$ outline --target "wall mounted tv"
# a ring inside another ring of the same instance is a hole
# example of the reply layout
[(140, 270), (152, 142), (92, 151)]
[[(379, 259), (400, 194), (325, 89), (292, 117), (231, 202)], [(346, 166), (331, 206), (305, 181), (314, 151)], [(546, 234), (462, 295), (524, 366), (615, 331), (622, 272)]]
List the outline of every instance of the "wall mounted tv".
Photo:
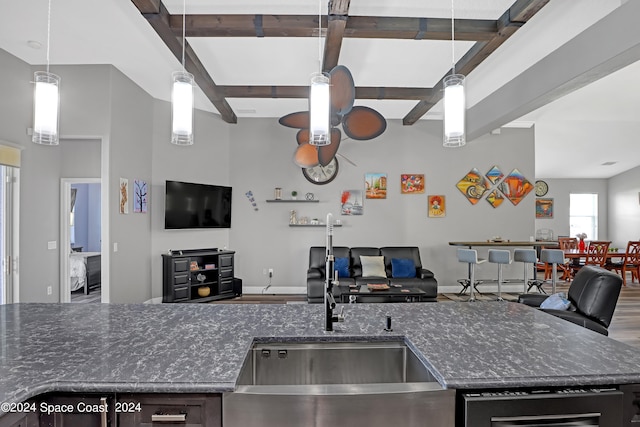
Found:
[(232, 191), (231, 187), (173, 181), (166, 181), (165, 202), (165, 229), (227, 228), (231, 228), (231, 211)]

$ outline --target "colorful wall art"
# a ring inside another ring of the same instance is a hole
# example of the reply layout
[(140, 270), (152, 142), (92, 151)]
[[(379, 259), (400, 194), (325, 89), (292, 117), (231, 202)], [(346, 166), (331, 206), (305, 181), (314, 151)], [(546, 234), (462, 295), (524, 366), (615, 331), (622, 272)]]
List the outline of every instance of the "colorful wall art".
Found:
[(509, 199), (515, 206), (534, 188), (533, 184), (526, 179), (520, 172), (518, 169), (513, 169), (513, 171), (500, 183), (498, 187), (508, 200)]
[(343, 190), (341, 197), (341, 215), (363, 215), (363, 191), (359, 190)]
[(425, 189), (425, 183), (424, 174), (401, 174), (401, 194), (415, 194), (424, 193)]
[(493, 166), (487, 173), (485, 176), (488, 178), (491, 183), (495, 185), (498, 182), (504, 177), (504, 175), (500, 169), (496, 166)]
[(456, 185), (456, 186), (469, 201), (471, 203), (476, 205), (490, 186), (488, 180), (475, 168), (474, 168), (468, 172), (466, 176), (461, 179)]
[(147, 182), (142, 180), (134, 180), (134, 202), (133, 200), (134, 208), (134, 213), (147, 213), (148, 207), (147, 208), (148, 195), (147, 186)]
[(129, 214), (128, 201), (128, 179), (124, 178), (120, 178), (119, 193), (119, 214)]
[(365, 179), (366, 199), (386, 199), (387, 193), (387, 174), (383, 173), (367, 173), (365, 175)]
[(504, 198), (502, 194), (498, 190), (494, 189), (489, 192), (486, 198), (487, 202), (493, 206), (495, 209), (499, 206), (504, 202)]
[(537, 198), (535, 204), (536, 218), (553, 218), (553, 214), (554, 200), (553, 198)]
[(445, 217), (446, 213), (445, 195), (429, 195), (428, 198), (429, 209), (428, 210), (428, 217), (432, 218), (436, 218)]

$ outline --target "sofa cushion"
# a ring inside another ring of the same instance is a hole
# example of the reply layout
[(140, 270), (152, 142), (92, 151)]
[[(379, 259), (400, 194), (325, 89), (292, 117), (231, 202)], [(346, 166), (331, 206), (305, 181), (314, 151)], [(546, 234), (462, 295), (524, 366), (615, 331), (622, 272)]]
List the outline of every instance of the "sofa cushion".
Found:
[(384, 265), (384, 257), (380, 256), (360, 256), (360, 258), (362, 269), (362, 277), (387, 277)]
[(387, 272), (387, 276), (390, 277), (392, 276), (392, 259), (412, 259), (417, 271), (423, 268), (421, 262), (419, 248), (415, 247), (408, 246), (406, 247), (384, 247), (380, 248), (380, 255), (385, 256), (385, 267)]
[(334, 264), (334, 268), (338, 273), (338, 277), (341, 278), (345, 278), (350, 277), (349, 264), (349, 258), (347, 257), (338, 257), (340, 258), (335, 258)]
[(392, 266), (392, 278), (412, 278), (416, 277), (416, 268), (413, 259), (405, 258), (394, 258), (391, 260)]
[(351, 270), (353, 277), (362, 277), (362, 267), (360, 257), (361, 255), (368, 256), (377, 256), (381, 255), (379, 248), (367, 247), (354, 247), (350, 249), (351, 263)]

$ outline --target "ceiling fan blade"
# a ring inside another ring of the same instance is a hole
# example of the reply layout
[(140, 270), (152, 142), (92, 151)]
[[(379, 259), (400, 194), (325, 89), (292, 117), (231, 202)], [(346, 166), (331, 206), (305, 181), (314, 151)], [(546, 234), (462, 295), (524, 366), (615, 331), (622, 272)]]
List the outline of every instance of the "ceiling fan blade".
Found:
[(308, 168), (316, 166), (319, 164), (318, 157), (318, 151), (316, 146), (311, 145), (307, 143), (299, 144), (294, 153), (293, 160), (296, 165), (303, 168)]
[(318, 147), (318, 159), (321, 166), (327, 166), (335, 156), (339, 147), (341, 139), (341, 134), (340, 130), (336, 128), (331, 128), (331, 143), (328, 145)]
[(349, 113), (344, 116), (343, 121), (343, 129), (346, 135), (355, 140), (369, 140), (377, 137), (385, 131), (387, 126), (386, 121), (382, 115), (376, 111), (368, 107), (362, 106), (355, 106)]
[(339, 115), (343, 115), (351, 111), (354, 103), (355, 95), (355, 86), (353, 78), (348, 68), (342, 65), (338, 65), (329, 72), (330, 78), (330, 94), (332, 111)]
[(302, 129), (309, 128), (309, 111), (302, 111), (300, 112), (291, 113), (280, 118), (278, 121), (281, 125), (288, 127)]
[(348, 158), (342, 154), (340, 153), (336, 153), (337, 156), (339, 156), (349, 163), (355, 167), (357, 167), (357, 164), (356, 164)]
[(296, 138), (298, 145), (309, 142), (310, 134), (310, 133), (309, 129), (302, 129), (296, 134)]

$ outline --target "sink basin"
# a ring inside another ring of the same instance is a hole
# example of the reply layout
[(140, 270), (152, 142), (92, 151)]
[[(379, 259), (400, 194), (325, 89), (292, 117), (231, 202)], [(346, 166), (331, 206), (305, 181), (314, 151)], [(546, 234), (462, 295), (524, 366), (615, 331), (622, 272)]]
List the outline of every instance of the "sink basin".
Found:
[(317, 342), (255, 343), (249, 351), (238, 378), (236, 392), (223, 394), (223, 425), (228, 426), (329, 426), (342, 425), (355, 426), (424, 425), (425, 418), (439, 426), (454, 425), (455, 390), (444, 390), (430, 372), (409, 347), (403, 341), (335, 342)]

